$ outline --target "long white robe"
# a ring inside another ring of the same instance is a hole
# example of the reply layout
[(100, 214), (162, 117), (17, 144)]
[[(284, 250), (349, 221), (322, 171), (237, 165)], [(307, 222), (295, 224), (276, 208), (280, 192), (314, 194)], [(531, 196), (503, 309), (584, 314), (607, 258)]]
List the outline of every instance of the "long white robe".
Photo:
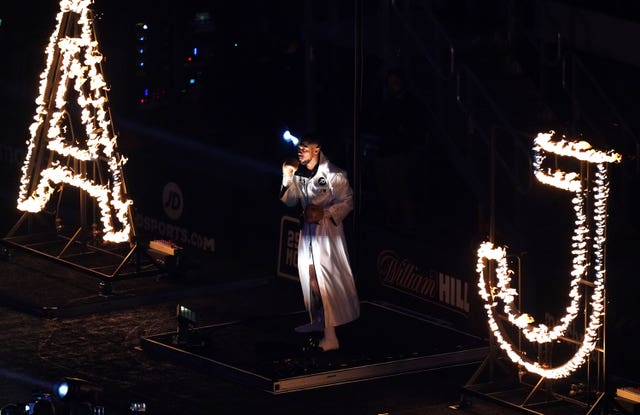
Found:
[(353, 193), (348, 181), (346, 172), (331, 163), (321, 151), (317, 171), (311, 179), (294, 175), (292, 183), (287, 187), (280, 200), (289, 206), (294, 206), (300, 201), (304, 210), (310, 203), (324, 208), (324, 218), (318, 223), (303, 223), (299, 240), (298, 253), (298, 269), (305, 306), (310, 315), (310, 320), (314, 319), (318, 304), (314, 304), (314, 299), (311, 291), (309, 265), (314, 266), (322, 303), (326, 325), (338, 326), (359, 318), (360, 305), (350, 264), (342, 220), (353, 210)]

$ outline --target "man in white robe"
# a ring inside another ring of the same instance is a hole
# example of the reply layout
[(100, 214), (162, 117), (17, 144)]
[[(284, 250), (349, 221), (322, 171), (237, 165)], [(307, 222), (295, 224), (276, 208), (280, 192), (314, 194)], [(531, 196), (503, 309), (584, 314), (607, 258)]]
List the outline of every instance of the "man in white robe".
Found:
[(349, 262), (347, 246), (343, 226), (343, 220), (353, 209), (353, 193), (348, 181), (346, 172), (332, 164), (325, 156), (317, 139), (313, 137), (306, 137), (301, 140), (298, 146), (298, 166), (284, 163), (281, 200), (290, 207), (300, 203), (303, 210), (303, 220), (298, 249), (298, 269), (305, 306), (310, 318), (310, 323), (296, 328), (297, 332), (324, 331), (324, 336), (317, 345), (324, 351), (339, 349), (339, 342), (334, 328), (359, 318), (360, 305), (351, 268)]

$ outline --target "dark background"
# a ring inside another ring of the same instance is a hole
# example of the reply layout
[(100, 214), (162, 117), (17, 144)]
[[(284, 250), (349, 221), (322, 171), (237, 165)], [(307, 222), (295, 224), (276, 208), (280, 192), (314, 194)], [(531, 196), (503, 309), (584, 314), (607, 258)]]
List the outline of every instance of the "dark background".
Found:
[[(530, 169), (530, 147), (537, 132), (553, 129), (623, 153), (623, 163), (612, 167), (608, 257), (609, 335), (612, 344), (624, 350), (638, 326), (638, 286), (634, 261), (639, 247), (638, 194), (638, 104), (640, 65), (632, 45), (640, 34), (638, 7), (632, 2), (401, 1), (391, 2), (297, 1), (97, 1), (94, 6), (99, 47), (106, 57), (102, 68), (110, 88), (110, 106), (121, 152), (130, 159), (124, 171), (137, 214), (216, 238), (216, 252), (267, 270), (275, 270), (280, 216), (287, 213), (278, 200), (281, 161), (294, 151), (280, 136), (285, 128), (295, 132), (318, 131), (325, 137), (328, 157), (349, 171), (358, 205), (346, 225), (356, 274), (364, 296), (380, 294), (375, 274), (375, 250), (387, 244), (413, 258), (422, 268), (445, 271), (474, 282), (475, 248), (491, 231), (493, 211), (496, 241), (522, 257), (526, 307), (543, 316), (546, 310), (562, 311), (570, 227), (567, 196), (534, 183)], [(18, 180), (46, 44), (53, 28), (57, 1), (3, 1), (0, 7), (0, 136), (2, 149), (1, 196), (4, 229), (9, 229), (19, 215), (15, 210)], [(426, 133), (405, 159), (411, 170), (408, 193), (393, 196), (411, 198), (419, 213), (415, 227), (390, 227), (373, 168), (380, 138), (373, 127), (378, 108), (385, 94), (384, 75), (389, 68), (401, 68), (412, 91), (425, 106), (421, 117)], [(164, 216), (161, 193), (167, 182), (177, 183), (183, 191), (183, 216), (174, 221)], [(637, 370), (615, 352), (610, 360), (618, 372), (633, 378)], [(144, 47), (138, 41), (140, 22), (150, 25)], [(492, 153), (496, 161), (495, 181), (490, 177)], [(393, 298), (414, 305), (411, 298)], [(153, 229), (140, 229), (156, 237)]]

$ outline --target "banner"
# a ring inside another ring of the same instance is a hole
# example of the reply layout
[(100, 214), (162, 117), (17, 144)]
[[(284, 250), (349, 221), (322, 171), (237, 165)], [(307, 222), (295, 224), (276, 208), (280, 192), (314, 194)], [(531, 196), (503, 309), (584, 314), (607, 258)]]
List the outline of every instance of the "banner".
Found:
[(289, 216), (283, 216), (281, 219), (279, 247), (277, 276), (295, 280), (299, 279), (297, 264), (298, 246), (300, 231), (300, 222), (297, 218)]
[(445, 244), (439, 247), (434, 244), (386, 231), (379, 227), (367, 227), (365, 232), (368, 238), (363, 238), (361, 247), (362, 261), (359, 273), (359, 289), (361, 296), (392, 303), (438, 320), (467, 333), (482, 335), (486, 332), (486, 322), (481, 319), (483, 315), (476, 288), (477, 283), (472, 262), (474, 258), (473, 251), (462, 244), (456, 245)]

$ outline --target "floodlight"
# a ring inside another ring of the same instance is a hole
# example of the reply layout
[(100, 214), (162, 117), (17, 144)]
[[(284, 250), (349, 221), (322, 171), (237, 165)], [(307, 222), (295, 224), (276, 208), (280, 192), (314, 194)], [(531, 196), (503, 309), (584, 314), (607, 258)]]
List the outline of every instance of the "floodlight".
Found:
[(63, 401), (90, 402), (97, 402), (98, 394), (102, 392), (102, 388), (94, 384), (82, 379), (71, 377), (64, 377), (54, 384), (53, 391), (53, 395), (57, 398)]
[(67, 382), (65, 381), (58, 385), (56, 390), (57, 396), (63, 399), (67, 396), (69, 390), (69, 386)]
[(176, 315), (179, 322), (183, 322), (187, 324), (195, 326), (197, 321), (196, 314), (193, 310), (186, 306), (178, 304), (177, 307)]
[(184, 305), (178, 304), (176, 309), (177, 327), (176, 343), (181, 346), (202, 346), (206, 343), (206, 339), (201, 336), (195, 329), (197, 322), (196, 312), (191, 308)]
[(182, 345), (186, 345), (189, 341), (190, 334), (195, 326), (197, 321), (196, 314), (193, 310), (186, 306), (178, 304), (176, 309), (177, 327), (177, 343)]

